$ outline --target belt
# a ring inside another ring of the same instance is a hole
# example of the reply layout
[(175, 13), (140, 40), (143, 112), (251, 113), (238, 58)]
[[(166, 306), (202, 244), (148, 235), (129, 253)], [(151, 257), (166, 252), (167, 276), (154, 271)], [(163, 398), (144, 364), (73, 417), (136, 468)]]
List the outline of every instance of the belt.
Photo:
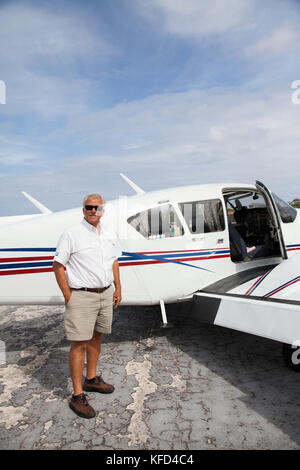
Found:
[(79, 289), (74, 288), (70, 288), (71, 291), (86, 291), (90, 292), (101, 293), (108, 289), (110, 286), (109, 284), (109, 286), (101, 288), (77, 288)]

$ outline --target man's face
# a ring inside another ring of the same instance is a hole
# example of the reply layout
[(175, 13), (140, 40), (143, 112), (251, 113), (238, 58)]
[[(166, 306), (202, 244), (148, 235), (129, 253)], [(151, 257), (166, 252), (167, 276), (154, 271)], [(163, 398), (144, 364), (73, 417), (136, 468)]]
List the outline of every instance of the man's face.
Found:
[(87, 206), (103, 206), (103, 200), (98, 198), (91, 197), (86, 200), (85, 205), (83, 208), (83, 213), (85, 218), (88, 222), (94, 226), (97, 226), (101, 217), (103, 216), (104, 210), (104, 208), (101, 212), (97, 211), (95, 207), (93, 207), (90, 211), (85, 208)]

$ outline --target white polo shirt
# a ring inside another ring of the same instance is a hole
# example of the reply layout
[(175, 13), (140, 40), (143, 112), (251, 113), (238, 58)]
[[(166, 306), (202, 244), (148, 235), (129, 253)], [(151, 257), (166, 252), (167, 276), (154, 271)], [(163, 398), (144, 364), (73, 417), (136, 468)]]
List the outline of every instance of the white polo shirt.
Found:
[(93, 288), (100, 288), (109, 286), (113, 281), (113, 275), (112, 266), (114, 261), (123, 254), (114, 233), (108, 231), (100, 226), (100, 235), (95, 227), (83, 219), (81, 222), (67, 229), (61, 236), (58, 242), (55, 255), (54, 260), (66, 267), (66, 274), (69, 286), (72, 288), (80, 288), (84, 287)]

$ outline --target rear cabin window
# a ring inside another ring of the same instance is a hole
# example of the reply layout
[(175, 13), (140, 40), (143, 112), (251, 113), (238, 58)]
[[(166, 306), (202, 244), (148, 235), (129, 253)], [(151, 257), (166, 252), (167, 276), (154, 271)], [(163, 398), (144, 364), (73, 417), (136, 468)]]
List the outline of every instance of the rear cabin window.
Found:
[(156, 239), (174, 237), (182, 236), (184, 232), (183, 228), (173, 207), (169, 204), (161, 205), (136, 214), (128, 219), (127, 222), (144, 237), (148, 239)]
[(222, 231), (225, 229), (224, 218), (224, 214), (222, 205), (221, 200), (217, 199), (211, 199), (213, 200), (196, 201), (180, 203), (179, 206), (191, 233), (193, 234), (197, 234)]

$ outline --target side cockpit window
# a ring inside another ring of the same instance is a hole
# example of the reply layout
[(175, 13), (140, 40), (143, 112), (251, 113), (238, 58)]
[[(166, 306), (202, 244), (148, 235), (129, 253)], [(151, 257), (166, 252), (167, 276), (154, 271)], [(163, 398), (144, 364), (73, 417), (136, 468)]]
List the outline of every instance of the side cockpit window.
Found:
[(127, 222), (138, 232), (144, 237), (148, 239), (154, 239), (174, 237), (182, 236), (184, 233), (183, 228), (174, 209), (171, 204), (166, 204), (161, 206), (155, 207), (136, 214), (128, 219)]
[(213, 200), (197, 201), (187, 202), (179, 204), (180, 209), (187, 224), (191, 233), (197, 234), (222, 231), (225, 229), (224, 218), (224, 214), (222, 204), (219, 199), (211, 199)]

